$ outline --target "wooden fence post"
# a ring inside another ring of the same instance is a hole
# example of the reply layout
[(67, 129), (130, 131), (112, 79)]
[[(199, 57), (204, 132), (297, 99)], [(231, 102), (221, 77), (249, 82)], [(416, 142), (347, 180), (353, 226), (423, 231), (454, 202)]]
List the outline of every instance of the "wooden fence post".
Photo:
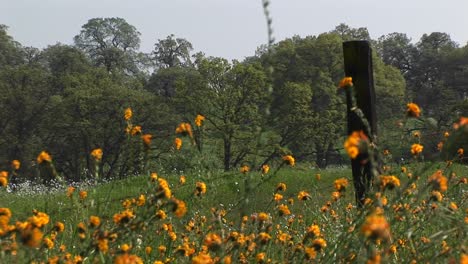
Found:
[[(377, 132), (374, 85), (372, 62), (372, 50), (368, 41), (348, 41), (343, 43), (345, 76), (352, 77), (353, 85), (353, 90), (346, 89), (347, 108), (348, 136), (354, 131), (363, 131), (368, 137), (372, 145), (376, 143)], [(363, 206), (368, 191), (371, 187), (372, 179), (377, 173), (377, 162), (376, 155), (371, 153), (372, 157), (361, 155), (351, 161), (354, 187), (356, 192), (355, 195), (358, 206)], [(362, 111), (360, 115), (356, 107)], [(352, 104), (354, 99), (355, 105)]]

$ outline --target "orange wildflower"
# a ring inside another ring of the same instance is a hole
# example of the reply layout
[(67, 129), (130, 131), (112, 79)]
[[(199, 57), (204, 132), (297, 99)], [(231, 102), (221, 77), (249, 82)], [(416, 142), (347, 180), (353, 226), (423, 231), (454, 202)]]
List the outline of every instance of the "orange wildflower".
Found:
[(458, 157), (462, 157), (464, 154), (464, 149), (463, 148), (459, 148), (457, 151), (457, 154), (460, 156)]
[(380, 176), (380, 186), (383, 191), (385, 188), (392, 189), (395, 187), (399, 187), (400, 185), (400, 180), (395, 176), (391, 175), (385, 176), (387, 175), (384, 175)]
[(355, 159), (360, 153), (363, 149), (363, 143), (367, 142), (368, 140), (367, 136), (365, 135), (363, 131), (353, 131), (351, 135), (350, 134), (344, 144), (344, 147), (351, 159)]
[(286, 163), (291, 166), (293, 166), (291, 167), (295, 166), (295, 158), (291, 155), (286, 155), (282, 157), (282, 158), (285, 162)]
[(335, 179), (334, 184), (336, 191), (341, 192), (345, 190), (348, 185), (349, 184), (347, 179), (345, 178), (341, 178), (336, 180)]
[(195, 119), (195, 125), (199, 127), (203, 126), (202, 125), (202, 123), (205, 119), (206, 118), (202, 115), (198, 114)]
[(176, 128), (175, 133), (177, 134), (188, 135), (191, 139), (193, 136), (193, 134), (191, 125), (188, 123), (180, 123), (178, 127)]
[(369, 215), (366, 219), (361, 229), (361, 231), (364, 235), (366, 237), (373, 239), (381, 239), (388, 240), (390, 237), (390, 226), (389, 224), (383, 215), (374, 213), (374, 214)]
[(421, 111), (418, 105), (414, 103), (408, 103), (407, 106), (407, 115), (411, 117), (416, 117), (417, 119), (420, 115)]
[(420, 144), (413, 144), (411, 147), (411, 152), (413, 155), (417, 155), (421, 153), (422, 152), (424, 147)]
[(52, 160), (51, 156), (45, 151), (43, 151), (38, 155), (37, 159), (37, 163), (40, 164), (42, 164), (44, 162), (51, 162)]
[(196, 186), (195, 195), (200, 196), (203, 194), (205, 194), (207, 189), (206, 184), (203, 182), (196, 182)]
[(246, 165), (245, 165), (240, 168), (240, 172), (245, 174), (246, 173), (250, 171), (250, 167)]
[(152, 139), (153, 136), (150, 134), (145, 134), (141, 136), (143, 142), (145, 146), (149, 147), (151, 143)]
[(298, 194), (297, 198), (299, 199), (297, 200), (303, 201), (311, 199), (311, 197), (309, 193), (304, 191), (300, 191)]
[(132, 110), (129, 106), (129, 108), (125, 109), (124, 114), (124, 119), (128, 121), (129, 120), (130, 120), (133, 114)]
[(182, 145), (182, 139), (178, 138), (175, 138), (174, 143), (176, 149), (179, 150), (181, 149)]
[(345, 88), (353, 86), (352, 77), (345, 77), (340, 81), (339, 86), (341, 88)]
[(262, 172), (263, 176), (264, 174), (268, 174), (268, 173), (270, 169), (269, 165), (265, 164), (263, 165), (262, 166)]
[(448, 179), (443, 175), (441, 170), (437, 170), (431, 177), (429, 177), (428, 181), (433, 187), (433, 189), (439, 191), (444, 192), (448, 189), (447, 185)]
[(137, 126), (132, 127), (130, 133), (133, 137), (134, 136), (141, 133), (142, 131), (142, 127), (137, 125)]
[(91, 152), (91, 156), (97, 161), (101, 161), (103, 154), (103, 153), (102, 149), (98, 148), (96, 149), (95, 149)]
[(19, 160), (13, 160), (11, 164), (11, 165), (13, 169), (13, 170), (17, 170), (19, 169), (21, 164)]

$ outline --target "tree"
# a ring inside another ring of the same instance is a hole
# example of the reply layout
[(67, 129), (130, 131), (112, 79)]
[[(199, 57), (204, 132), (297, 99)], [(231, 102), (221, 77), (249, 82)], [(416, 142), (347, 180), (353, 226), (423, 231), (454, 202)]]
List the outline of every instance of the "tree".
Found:
[(211, 58), (199, 58), (197, 68), (203, 80), (196, 85), (183, 85), (178, 92), (179, 100), (190, 107), (194, 114), (198, 113), (204, 115), (211, 128), (211, 132), (209, 137), (221, 141), (223, 166), (226, 171), (246, 161), (253, 152), (256, 128), (262, 125), (262, 112), (268, 102), (268, 97), (265, 73), (259, 64), (244, 64), (236, 62), (232, 64), (225, 59), (209, 57)]
[(153, 53), (154, 57), (155, 64), (160, 68), (169, 68), (179, 66), (190, 66), (192, 63), (190, 57), (190, 53), (193, 49), (192, 44), (185, 39), (181, 38), (177, 38), (172, 34), (163, 39), (164, 40), (159, 39), (155, 46)]
[(138, 52), (140, 41), (140, 34), (135, 27), (129, 24), (123, 18), (93, 18), (83, 25), (80, 34), (74, 37), (74, 41), (76, 46), (84, 51), (91, 59), (96, 66), (104, 66), (108, 72), (117, 71), (134, 74), (140, 70), (140, 64), (145, 56)]
[(411, 70), (414, 65), (415, 56), (417, 51), (415, 46), (411, 43), (411, 39), (407, 35), (403, 33), (396, 33), (396, 32), (384, 36), (380, 36), (376, 44), (378, 54), (382, 59), (384, 63), (393, 66), (398, 69), (405, 76)]
[(4, 25), (0, 24), (0, 70), (7, 66), (15, 66), (23, 63), (23, 59), (21, 50), (22, 48), (18, 42), (14, 41), (12, 37), (7, 34), (8, 27)]
[(366, 40), (370, 41), (371, 39), (368, 31), (367, 28), (363, 27), (359, 28), (352, 28), (347, 25), (343, 23), (342, 23), (337, 26), (330, 33), (338, 34), (343, 40), (343, 41), (356, 40)]

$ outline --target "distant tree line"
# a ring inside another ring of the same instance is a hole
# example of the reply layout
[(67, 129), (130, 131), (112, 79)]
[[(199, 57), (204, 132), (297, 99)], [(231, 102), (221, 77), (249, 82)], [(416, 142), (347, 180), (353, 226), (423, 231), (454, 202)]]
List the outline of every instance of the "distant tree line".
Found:
[(172, 143), (175, 129), (180, 122), (193, 123), (196, 115), (203, 115), (206, 119), (193, 140), (197, 152), (204, 153), (214, 160), (214, 166), (227, 171), (245, 164), (255, 167), (270, 162), (282, 154), (291, 153), (299, 160), (308, 161), (321, 168), (340, 161), (343, 157), (342, 144), (345, 133), (345, 108), (343, 95), (337, 93), (337, 84), (343, 76), (342, 41), (354, 39), (365, 39), (371, 41), (375, 51), (374, 62), (378, 117), (381, 147), (394, 149), (397, 157), (408, 155), (398, 124), (403, 117), (406, 103), (413, 101), (421, 106), (425, 120), (406, 128), (408, 132), (419, 130), (428, 137), (422, 137), (429, 157), (437, 154), (437, 135), (448, 129), (457, 117), (468, 115), (468, 45), (461, 47), (451, 39), (448, 34), (436, 32), (424, 35), (415, 43), (404, 33), (391, 33), (372, 41), (366, 28), (351, 28), (342, 23), (331, 31), (316, 36), (294, 37), (283, 40), (268, 47), (259, 47), (255, 55), (240, 61), (208, 56), (201, 52), (193, 52), (192, 44), (188, 40), (171, 35), (157, 41), (149, 54), (139, 51), (140, 33), (122, 18), (95, 18), (89, 20), (74, 39), (74, 45), (55, 44), (44, 49), (23, 46), (8, 35), (6, 26), (0, 24), (0, 147), (0, 169), (8, 167), (12, 160), (21, 160), (20, 174), (24, 179), (36, 176), (36, 155), (45, 149), (51, 154), (57, 169), (67, 180), (85, 180), (95, 166), (89, 153), (94, 149), (101, 148), (104, 154), (98, 168), (104, 178), (121, 177), (145, 172), (141, 154), (145, 146), (136, 138), (131, 138), (125, 131), (124, 109), (131, 107), (134, 113), (132, 123), (142, 126), (142, 133), (153, 134), (151, 161), (166, 162), (173, 154)]

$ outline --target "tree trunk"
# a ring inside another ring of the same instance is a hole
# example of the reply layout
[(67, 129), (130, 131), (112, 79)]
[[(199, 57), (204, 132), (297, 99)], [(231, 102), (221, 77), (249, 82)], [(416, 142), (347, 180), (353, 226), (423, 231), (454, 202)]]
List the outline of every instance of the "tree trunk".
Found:
[(231, 152), (231, 141), (230, 137), (225, 137), (224, 140), (224, 169), (225, 171), (229, 171), (230, 170)]

